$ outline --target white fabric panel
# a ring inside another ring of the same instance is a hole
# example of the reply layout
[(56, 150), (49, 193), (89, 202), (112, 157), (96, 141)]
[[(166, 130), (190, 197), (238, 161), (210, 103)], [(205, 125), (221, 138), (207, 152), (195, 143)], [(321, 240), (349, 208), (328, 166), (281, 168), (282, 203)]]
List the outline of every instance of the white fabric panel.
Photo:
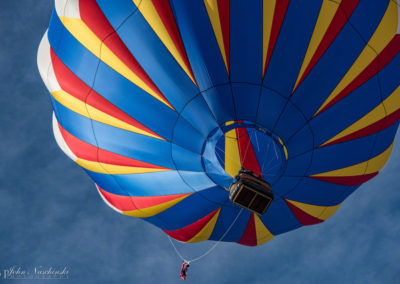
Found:
[(64, 139), (61, 133), (59, 128), (57, 119), (54, 112), (53, 113), (52, 123), (53, 129), (53, 133), (55, 138), (58, 145), (65, 154), (74, 161), (76, 161), (77, 160), (77, 156), (71, 151)]
[(79, 0), (55, 0), (55, 8), (58, 16), (61, 17), (65, 17), (76, 18), (80, 19)]
[(52, 64), (50, 52), (50, 45), (48, 39), (47, 30), (40, 43), (37, 56), (37, 63), (38, 67), (41, 77), (47, 88), (49, 92), (53, 92), (61, 89), (61, 88), (56, 78)]

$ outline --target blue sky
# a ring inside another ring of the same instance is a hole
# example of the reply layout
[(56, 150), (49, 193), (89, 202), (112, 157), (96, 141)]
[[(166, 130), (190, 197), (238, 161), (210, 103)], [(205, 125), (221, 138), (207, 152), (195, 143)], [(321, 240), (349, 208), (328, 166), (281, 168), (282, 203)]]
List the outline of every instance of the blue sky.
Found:
[[(104, 204), (89, 177), (59, 150), (52, 135), (51, 124), (52, 110), (48, 93), (40, 78), (36, 65), (36, 53), (41, 38), (47, 27), (53, 5), (52, 1), (0, 0), (0, 84), (1, 88), (0, 105), (0, 166), (0, 273), (14, 265), (29, 270), (39, 267), (69, 268), (69, 279), (61, 283), (169, 283), (181, 283), (178, 275), (180, 262), (164, 234), (158, 229), (140, 220), (118, 214)], [(279, 236), (261, 247), (251, 248), (233, 244), (221, 244), (208, 256), (190, 267), (187, 283), (319, 283), (323, 281), (329, 283), (400, 283), (400, 250), (398, 246), (400, 239), (400, 145), (397, 140), (390, 160), (383, 171), (374, 179), (361, 187), (348, 198), (333, 217), (321, 225), (306, 227)], [(177, 245), (187, 258), (197, 257), (214, 244), (209, 242), (193, 245)], [(14, 281), (1, 279), (1, 283), (29, 283), (29, 280)]]

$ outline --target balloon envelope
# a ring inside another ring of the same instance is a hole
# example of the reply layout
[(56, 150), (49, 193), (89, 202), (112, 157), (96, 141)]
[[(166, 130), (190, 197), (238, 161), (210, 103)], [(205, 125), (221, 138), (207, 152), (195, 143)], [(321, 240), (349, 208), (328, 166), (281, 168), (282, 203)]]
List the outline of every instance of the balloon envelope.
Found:
[[(106, 203), (120, 213), (145, 219), (177, 240), (191, 242), (220, 239), (233, 221), (238, 218), (223, 240), (253, 246), (265, 243), (276, 235), (307, 225), (317, 224), (329, 218), (355, 189), (376, 175), (389, 158), (400, 115), (400, 40), (398, 19), (399, 7), (394, 0), (336, 1), (281, 0), (277, 1), (204, 0), (122, 0), (114, 2), (102, 0), (56, 0), (49, 27), (43, 38), (38, 51), (38, 65), (42, 78), (50, 92), (54, 111), (53, 126), (55, 137), (62, 150), (88, 173)], [(238, 216), (240, 208), (230, 202), (228, 188), (241, 167), (251, 170), (270, 183), (275, 198), (267, 212), (261, 216), (245, 210)]]

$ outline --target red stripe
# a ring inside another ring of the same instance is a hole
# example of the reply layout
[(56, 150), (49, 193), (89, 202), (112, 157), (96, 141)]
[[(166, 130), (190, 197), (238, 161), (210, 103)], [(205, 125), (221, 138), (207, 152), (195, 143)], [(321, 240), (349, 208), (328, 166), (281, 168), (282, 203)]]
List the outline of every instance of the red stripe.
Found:
[(399, 121), (400, 117), (400, 110), (398, 110), (376, 122), (368, 126), (350, 134), (326, 144), (321, 147), (323, 147), (352, 140), (367, 136), (381, 131), (385, 129)]
[(192, 193), (184, 193), (182, 194), (178, 194), (161, 196), (157, 196), (137, 197), (132, 197), (133, 200), (138, 209), (146, 208), (158, 205), (186, 196), (190, 195)]
[(188, 58), (177, 27), (174, 16), (170, 7), (169, 0), (152, 0), (152, 2), (166, 29), (184, 62), (188, 69), (193, 79), (194, 77)]
[(67, 131), (58, 123), (58, 126), (62, 136), (65, 142), (69, 148), (78, 158), (87, 160), (92, 161), (97, 161), (98, 157), (97, 154), (98, 148), (79, 139), (71, 134)]
[(308, 214), (302, 210), (298, 208), (292, 204), (285, 200), (286, 203), (301, 225), (305, 226), (306, 225), (311, 225), (320, 223), (324, 221), (324, 220), (319, 219), (312, 216)]
[(276, 2), (273, 19), (269, 43), (264, 70), (264, 75), (265, 75), (271, 56), (276, 42), (283, 22), (289, 3), (289, 0), (279, 0), (281, 1), (276, 1)]
[(52, 48), (50, 48), (50, 54), (54, 72), (57, 80), (60, 86), (63, 90), (81, 101), (85, 101), (87, 96), (91, 92), (91, 88), (78, 78), (74, 73), (69, 70), (65, 64), (61, 61)]
[(163, 230), (164, 232), (173, 238), (180, 241), (186, 242), (193, 238), (194, 236), (200, 232), (203, 228), (212, 218), (218, 211), (220, 209), (217, 209), (206, 216), (191, 224), (183, 228), (173, 231), (169, 231)]
[(101, 195), (113, 206), (117, 209), (121, 211), (130, 211), (135, 210), (137, 209), (130, 196), (122, 196), (111, 193), (108, 192), (104, 190), (97, 186)]
[(374, 76), (388, 64), (400, 51), (400, 35), (396, 35), (390, 42), (382, 51), (355, 79), (344, 89), (331, 101), (318, 112), (314, 116), (319, 114), (339, 101), (355, 90)]
[(219, 15), (222, 33), (224, 43), (224, 47), (226, 56), (227, 66), (228, 71), (229, 73), (230, 67), (230, 44), (229, 46), (230, 40), (230, 0), (221, 0), (217, 2)]
[(241, 238), (238, 242), (240, 244), (248, 246), (257, 246), (257, 238), (255, 225), (254, 214), (253, 212), (250, 216), (247, 226)]
[(108, 202), (118, 209), (122, 211), (130, 211), (139, 209), (143, 209), (162, 204), (179, 198), (190, 194), (192, 193), (177, 194), (173, 195), (157, 196), (144, 196), (146, 197), (123, 196), (110, 193), (98, 187), (99, 191)]
[(323, 181), (336, 184), (348, 186), (357, 186), (362, 184), (376, 176), (378, 172), (368, 174), (355, 176), (309, 176), (312, 178)]
[(111, 103), (88, 86), (82, 81), (72, 72), (68, 68), (57, 56), (51, 48), (51, 55), (54, 72), (57, 80), (63, 90), (78, 99), (107, 114), (127, 123), (148, 133), (154, 135), (159, 138), (162, 138), (148, 128), (141, 124), (118, 108)]
[(117, 154), (104, 150), (92, 145), (85, 142), (72, 135), (59, 124), (58, 124), (61, 133), (66, 143), (71, 151), (79, 158), (91, 161), (116, 165), (123, 166), (139, 167), (148, 168), (165, 169), (165, 168), (155, 165), (133, 159)]
[(81, 18), (85, 23), (96, 35), (99, 39), (104, 40), (104, 44), (131, 70), (148, 86), (166, 102), (169, 104), (168, 100), (164, 96), (140, 65), (120, 38), (106, 18), (95, 0), (86, 0), (84, 1), (79, 1), (79, 6)]
[(96, 35), (100, 40), (104, 40), (106, 37), (115, 32), (114, 28), (111, 25), (96, 2), (96, 0), (87, 0), (83, 1), (79, 1), (79, 10), (81, 18), (85, 23)]
[[(360, 0), (343, 0), (337, 10), (325, 34), (311, 60), (305, 71), (302, 76), (297, 86), (299, 86), (301, 83), (310, 72), (315, 65), (326, 51), (331, 44), (339, 33), (348, 20), (358, 4)], [(296, 90), (294, 88), (293, 92)]]
[(257, 175), (262, 175), (262, 174), (256, 155), (254, 151), (253, 146), (250, 140), (246, 129), (244, 128), (235, 128), (238, 141), (238, 145), (241, 163), (244, 168), (248, 170), (250, 170)]

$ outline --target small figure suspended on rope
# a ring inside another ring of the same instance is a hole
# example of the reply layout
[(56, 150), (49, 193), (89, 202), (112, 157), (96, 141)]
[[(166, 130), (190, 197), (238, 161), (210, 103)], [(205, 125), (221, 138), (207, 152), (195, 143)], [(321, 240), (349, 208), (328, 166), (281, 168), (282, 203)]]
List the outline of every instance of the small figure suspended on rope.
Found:
[(186, 280), (187, 275), (187, 271), (189, 267), (190, 266), (188, 261), (184, 260), (181, 267), (180, 273), (180, 277), (182, 280)]

